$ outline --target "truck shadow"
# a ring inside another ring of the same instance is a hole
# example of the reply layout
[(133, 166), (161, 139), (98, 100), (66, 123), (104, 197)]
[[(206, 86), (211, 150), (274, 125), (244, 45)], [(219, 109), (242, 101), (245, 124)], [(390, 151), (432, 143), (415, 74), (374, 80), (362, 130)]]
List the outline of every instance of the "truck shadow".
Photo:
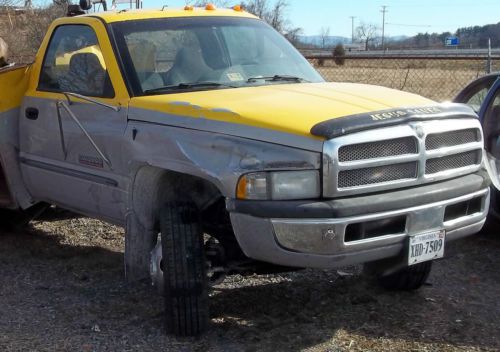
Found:
[[(125, 283), (122, 271), (123, 252), (101, 247), (74, 245), (65, 237), (32, 228), (21, 233), (0, 233), (0, 317), (1, 344), (7, 340), (18, 349), (30, 349), (26, 341), (51, 349), (79, 350), (88, 345), (95, 350), (117, 350), (132, 346), (139, 350), (210, 350), (235, 351), (300, 350), (320, 345), (325, 348), (353, 344), (361, 348), (381, 339), (395, 341), (401, 344), (434, 343), (498, 349), (497, 332), (499, 324), (497, 294), (500, 284), (500, 266), (496, 258), (500, 244), (499, 238), (485, 237), (464, 240), (460, 245), (449, 247), (449, 259), (436, 264), (429, 285), (416, 292), (393, 293), (384, 291), (357, 275), (338, 275), (336, 271), (310, 270), (287, 274), (245, 278), (237, 277), (229, 278), (211, 293), (211, 330), (199, 339), (175, 339), (164, 335), (162, 299), (146, 283), (130, 286)], [(51, 334), (47, 335), (45, 326), (51, 326)], [(31, 339), (20, 339), (28, 333)]]

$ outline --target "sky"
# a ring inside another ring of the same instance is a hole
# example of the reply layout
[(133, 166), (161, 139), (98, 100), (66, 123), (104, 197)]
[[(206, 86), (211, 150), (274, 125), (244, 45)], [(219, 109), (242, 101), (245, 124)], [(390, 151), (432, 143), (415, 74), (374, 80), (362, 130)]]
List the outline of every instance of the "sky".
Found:
[[(287, 14), (294, 27), (302, 27), (305, 35), (317, 35), (321, 33), (322, 28), (330, 28), (330, 35), (336, 35), (350, 37), (352, 30), (351, 16), (355, 16), (355, 26), (362, 22), (374, 24), (382, 27), (382, 20), (381, 5), (387, 5), (386, 21), (386, 32), (387, 36), (414, 35), (420, 32), (441, 32), (448, 31), (453, 32), (460, 27), (489, 24), (500, 22), (500, 0), (308, 0), (288, 0), (289, 6)], [(143, 8), (157, 8), (166, 4), (170, 7), (180, 7), (186, 5), (187, 0), (143, 0)], [(235, 0), (235, 4), (240, 2)]]

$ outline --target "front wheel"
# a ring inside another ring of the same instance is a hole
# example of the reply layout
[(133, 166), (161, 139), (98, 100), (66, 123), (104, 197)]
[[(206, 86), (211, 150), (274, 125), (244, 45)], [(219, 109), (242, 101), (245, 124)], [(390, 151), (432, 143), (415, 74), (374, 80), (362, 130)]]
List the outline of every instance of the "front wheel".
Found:
[(162, 250), (162, 261), (161, 265), (164, 277), (166, 325), (167, 333), (179, 336), (197, 336), (206, 330), (209, 321), (208, 306), (208, 288), (203, 240), (203, 234), (197, 210), (193, 203), (177, 203), (166, 204), (161, 211), (160, 227)]
[(418, 289), (426, 283), (432, 268), (432, 261), (428, 261), (406, 267), (389, 275), (381, 276), (377, 277), (379, 284), (386, 289), (390, 290), (409, 291)]

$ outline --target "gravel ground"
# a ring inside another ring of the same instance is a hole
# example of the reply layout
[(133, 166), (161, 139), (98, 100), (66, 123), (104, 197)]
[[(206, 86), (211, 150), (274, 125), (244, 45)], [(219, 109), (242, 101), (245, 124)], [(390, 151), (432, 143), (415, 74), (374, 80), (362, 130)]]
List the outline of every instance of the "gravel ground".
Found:
[(387, 293), (359, 275), (359, 268), (348, 268), (341, 270), (306, 270), (288, 274), (246, 277), (234, 276), (215, 288), (211, 294), (212, 329), (200, 339), (178, 339), (165, 336), (163, 331), (162, 300), (147, 284), (137, 287), (129, 287), (125, 284), (122, 271), (123, 249), (123, 233), (121, 229), (88, 218), (68, 217), (35, 222), (25, 231), (0, 231), (0, 351), (293, 351), (495, 351), (500, 350), (500, 263), (499, 258), (500, 234), (494, 229), (447, 246), (447, 259), (436, 262), (428, 284), (416, 293)]

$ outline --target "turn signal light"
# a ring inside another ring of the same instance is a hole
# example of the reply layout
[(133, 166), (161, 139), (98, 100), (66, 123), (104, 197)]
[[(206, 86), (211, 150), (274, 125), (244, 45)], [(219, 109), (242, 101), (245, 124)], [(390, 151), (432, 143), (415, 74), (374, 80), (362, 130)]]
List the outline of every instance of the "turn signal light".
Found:
[(241, 12), (245, 10), (244, 9), (243, 6), (239, 5), (235, 5), (233, 8), (234, 12), (235, 11)]
[(214, 4), (210, 3), (206, 5), (205, 10), (207, 10), (211, 11), (216, 10), (216, 6)]
[(188, 6), (188, 5), (184, 7), (184, 10), (187, 11), (193, 11), (194, 7), (192, 6)]

